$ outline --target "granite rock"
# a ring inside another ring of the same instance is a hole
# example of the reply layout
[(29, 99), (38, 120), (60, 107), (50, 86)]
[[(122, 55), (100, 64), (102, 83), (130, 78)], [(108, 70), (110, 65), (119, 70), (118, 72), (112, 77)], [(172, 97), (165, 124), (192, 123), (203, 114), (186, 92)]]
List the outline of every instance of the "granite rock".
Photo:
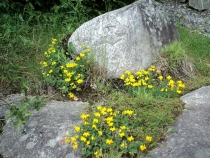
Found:
[[(210, 158), (210, 86), (206, 86), (198, 89), (185, 95), (180, 98), (185, 104), (185, 109), (182, 116), (178, 120), (178, 121), (175, 125), (168, 128), (168, 131), (178, 131), (168, 136), (167, 140), (163, 142), (156, 148), (150, 152), (151, 156), (155, 158)], [(145, 157), (148, 158), (150, 157)]]
[(102, 66), (106, 68), (108, 73), (108, 77), (112, 78), (116, 78), (120, 76), (125, 70), (135, 71), (149, 67), (151, 63), (155, 60), (157, 56), (159, 51), (164, 44), (168, 44), (175, 40), (179, 40), (179, 35), (177, 30), (174, 24), (168, 17), (162, 5), (152, 0), (140, 0), (136, 2), (127, 6), (114, 11), (112, 11), (97, 17), (85, 23), (78, 28), (71, 36), (69, 40), (77, 48), (76, 52), (79, 53), (82, 51), (81, 46), (83, 43), (90, 47), (95, 54), (95, 60)]
[[(70, 144), (65, 144), (63, 140), (65, 135), (66, 131), (70, 131), (70, 134), (73, 130), (73, 125), (79, 125), (81, 121), (80, 117), (79, 117), (82, 112), (85, 112), (85, 108), (87, 107), (88, 103), (82, 102), (68, 102), (54, 101), (50, 101), (46, 104), (49, 106), (42, 107), (39, 111), (33, 111), (33, 115), (28, 118), (26, 124), (22, 127), (19, 133), (10, 120), (8, 120), (3, 128), (3, 132), (0, 136), (0, 151), (1, 155), (5, 158), (80, 158), (81, 154), (80, 150), (75, 151), (72, 149)], [(1, 115), (5, 115), (8, 111), (5, 106), (0, 106), (0, 110), (2, 111)], [(18, 95), (14, 95), (16, 100)]]
[(189, 0), (189, 6), (200, 11), (207, 9), (210, 9), (210, 0)]

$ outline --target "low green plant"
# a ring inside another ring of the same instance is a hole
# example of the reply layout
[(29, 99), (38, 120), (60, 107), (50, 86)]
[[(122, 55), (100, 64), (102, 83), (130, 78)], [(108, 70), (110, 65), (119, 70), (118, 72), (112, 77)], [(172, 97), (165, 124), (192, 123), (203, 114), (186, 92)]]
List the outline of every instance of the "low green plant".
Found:
[[(209, 76), (210, 74), (210, 52), (209, 54), (210, 46), (210, 38), (202, 35), (200, 34), (196, 31), (192, 31), (192, 30), (181, 27), (178, 27), (178, 28), (180, 35), (180, 39), (185, 49), (186, 54), (191, 57), (194, 65), (198, 71), (197, 71), (195, 75)], [(201, 78), (203, 78), (202, 76)]]
[(181, 80), (175, 81), (174, 81), (170, 75), (164, 76), (162, 75), (160, 70), (156, 70), (154, 65), (151, 66), (151, 67), (146, 70), (144, 70), (138, 71), (134, 74), (127, 70), (126, 70), (124, 74), (122, 74), (120, 78), (124, 81), (125, 85), (126, 88), (129, 93), (134, 96), (138, 96), (143, 94), (146, 95), (150, 95), (156, 97), (176, 97), (180, 94), (181, 94), (185, 86), (182, 82)]
[(71, 143), (73, 149), (79, 149), (79, 142), (82, 147), (82, 155), (85, 157), (103, 157), (112, 153), (113, 148), (119, 155), (120, 152), (122, 156), (128, 154), (132, 156), (136, 156), (150, 148), (150, 144), (152, 140), (152, 136), (146, 136), (146, 140), (140, 140), (136, 139), (136, 135), (134, 133), (138, 127), (141, 122), (136, 116), (133, 110), (114, 111), (112, 108), (100, 106), (97, 106), (93, 111), (93, 113), (87, 114), (81, 114), (81, 118), (84, 122), (79, 126), (74, 126), (75, 133), (71, 133), (67, 132), (64, 141), (67, 143)]
[(169, 73), (173, 75), (174, 77), (179, 78), (184, 78), (189, 77), (187, 78), (194, 76), (195, 72), (195, 68), (191, 58), (187, 55), (186, 50), (186, 49), (181, 42), (176, 41), (168, 45), (165, 45), (161, 50), (158, 56), (158, 57), (157, 61), (155, 65), (157, 65), (159, 69), (166, 71), (164, 72), (165, 74)]
[(6, 117), (7, 121), (8, 119), (12, 119), (13, 123), (13, 125), (17, 127), (18, 131), (20, 131), (20, 129), (21, 125), (26, 123), (26, 119), (30, 116), (32, 115), (32, 110), (36, 109), (38, 111), (41, 107), (45, 105), (45, 100), (44, 102), (45, 97), (44, 96), (40, 97), (39, 96), (35, 96), (31, 98), (25, 97), (24, 99), (20, 100), (20, 103), (16, 105), (12, 104), (9, 105), (10, 112), (8, 116)]
[(82, 52), (73, 60), (68, 59), (62, 50), (59, 50), (56, 44), (57, 40), (56, 39), (52, 39), (52, 41), (48, 50), (48, 51), (44, 52), (44, 59), (40, 64), (42, 65), (43, 69), (43, 75), (45, 80), (51, 85), (60, 90), (64, 94), (68, 93), (69, 97), (76, 100), (76, 96), (71, 91), (75, 90), (79, 91), (82, 84), (87, 76), (87, 70), (86, 65), (88, 62), (88, 58), (87, 53), (91, 52), (90, 51), (90, 50), (87, 46), (83, 45), (82, 48), (83, 46), (84, 51)]

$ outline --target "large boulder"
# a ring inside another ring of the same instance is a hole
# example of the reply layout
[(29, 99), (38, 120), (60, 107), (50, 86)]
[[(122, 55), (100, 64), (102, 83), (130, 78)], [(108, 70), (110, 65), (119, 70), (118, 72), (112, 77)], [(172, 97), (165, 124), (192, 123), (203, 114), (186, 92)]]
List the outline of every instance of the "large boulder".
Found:
[(125, 70), (135, 71), (146, 68), (155, 60), (160, 49), (164, 44), (168, 44), (175, 40), (179, 40), (179, 35), (177, 30), (174, 24), (168, 17), (162, 5), (154, 1), (150, 0), (140, 0), (136, 2), (127, 6), (114, 11), (112, 11), (97, 17), (85, 23), (78, 28), (72, 35), (69, 40), (69, 42), (72, 42), (76, 48), (77, 53), (81, 52), (81, 45), (84, 44), (88, 45), (94, 52), (96, 61), (102, 66), (106, 66), (107, 72), (108, 77), (113, 78), (119, 77)]
[(210, 0), (189, 0), (189, 6), (200, 11), (208, 9), (210, 9)]

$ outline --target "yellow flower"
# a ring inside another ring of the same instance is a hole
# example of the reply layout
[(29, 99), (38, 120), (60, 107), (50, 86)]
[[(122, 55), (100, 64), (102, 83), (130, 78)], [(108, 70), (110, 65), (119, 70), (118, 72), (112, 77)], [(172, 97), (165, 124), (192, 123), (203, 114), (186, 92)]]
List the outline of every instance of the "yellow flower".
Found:
[(52, 37), (52, 42), (57, 42), (57, 39), (53, 38)]
[(77, 66), (77, 64), (75, 63), (67, 63), (66, 66), (68, 68), (72, 68)]
[(89, 123), (85, 121), (84, 124), (84, 125), (88, 125)]
[(121, 137), (125, 136), (125, 133), (123, 132), (121, 133), (119, 133), (120, 138)]
[(86, 54), (87, 53), (90, 52), (90, 49), (86, 48), (88, 49), (85, 49)]
[(99, 112), (95, 112), (94, 115), (96, 117), (100, 117), (100, 113)]
[(116, 129), (117, 128), (114, 127), (110, 128), (110, 131), (114, 132)]
[(124, 74), (123, 73), (120, 77), (120, 79), (124, 80), (125, 78)]
[(50, 50), (54, 53), (57, 51), (54, 49)]
[(175, 91), (179, 94), (181, 94), (183, 92), (180, 90)]
[(52, 65), (56, 65), (56, 64), (55, 60), (53, 63), (52, 61)]
[(98, 119), (93, 119), (93, 123), (98, 123)]
[(90, 133), (89, 132), (85, 132), (84, 131), (83, 136), (86, 137), (90, 136)]
[(70, 139), (66, 138), (64, 138), (64, 142), (66, 143), (70, 143)]
[(74, 143), (72, 147), (73, 149), (77, 149), (78, 148), (78, 144), (76, 143)]
[[(68, 70), (64, 69), (63, 71), (66, 75), (68, 72)], [(64, 68), (64, 67), (63, 66), (63, 68)]]
[(142, 79), (142, 85), (146, 86), (147, 84), (144, 79), (143, 81)]
[(139, 71), (135, 73), (137, 76), (142, 77), (143, 75), (141, 71)]
[(111, 113), (112, 112), (112, 108), (108, 108), (107, 111), (107, 112)]
[(49, 74), (53, 72), (52, 68), (49, 72)]
[(160, 70), (156, 70), (156, 71), (159, 75), (161, 72)]
[(163, 88), (159, 91), (164, 92), (164, 88)]
[(120, 126), (120, 129), (124, 130), (125, 128), (126, 130), (126, 126)]
[(48, 66), (47, 62), (43, 61), (44, 62), (40, 62), (40, 63), (43, 67), (47, 67)]
[(149, 80), (149, 77), (147, 75), (145, 78), (145, 81)]
[(77, 138), (75, 137), (71, 137), (70, 140), (71, 138), (71, 142), (76, 142)]
[(85, 137), (81, 136), (80, 140), (84, 142), (88, 141), (87, 140)]
[(98, 131), (98, 133), (100, 136), (104, 133), (102, 131)]
[(157, 78), (162, 81), (163, 79), (163, 75), (162, 77), (161, 75)]
[(90, 141), (87, 141), (86, 144), (89, 145), (90, 143)]
[(131, 142), (132, 141), (134, 140), (133, 136), (131, 136), (126, 139)]
[(141, 71), (146, 75), (150, 73), (149, 72), (144, 70)]
[(146, 141), (151, 142), (152, 141), (152, 137), (150, 136), (146, 136)]
[(106, 142), (106, 144), (110, 145), (113, 144), (113, 140), (111, 139), (107, 139)]
[(94, 123), (92, 126), (92, 128), (97, 129), (97, 127)]
[(88, 118), (89, 116), (89, 114), (82, 114), (80, 117), (84, 120)]
[(129, 115), (132, 115), (133, 113), (133, 111), (131, 110), (125, 110), (124, 109), (123, 114), (127, 115), (125, 114)]
[(76, 61), (79, 61), (80, 59), (80, 57), (76, 57)]
[(113, 122), (108, 122), (108, 126), (111, 127), (113, 126)]
[(130, 75), (131, 73), (128, 69), (127, 71), (126, 69), (125, 74)]
[(99, 154), (97, 150), (95, 153), (94, 151), (94, 154), (97, 158)]
[(71, 80), (71, 78), (67, 78), (66, 77), (65, 82), (70, 82)]
[(80, 53), (80, 57), (84, 57), (86, 55), (84, 53)]
[(140, 150), (142, 151), (146, 150), (146, 146), (144, 145), (140, 145)]
[(68, 94), (70, 98), (74, 98), (76, 96), (74, 94), (70, 92), (69, 94)]
[(104, 115), (108, 114), (107, 113), (106, 110), (107, 110), (104, 106), (101, 110), (101, 114)]
[(167, 77), (168, 80), (171, 80), (172, 77), (169, 75)]
[(113, 117), (111, 116), (106, 118), (106, 122), (109, 123), (113, 121)]
[(91, 136), (91, 140), (95, 140), (95, 137), (93, 136)]
[(125, 143), (123, 143), (125, 142), (121, 143), (120, 147), (124, 148), (125, 147)]
[(83, 83), (83, 81), (84, 80), (80, 79), (78, 80), (77, 81), (78, 85), (79, 84)]
[(148, 85), (149, 90), (150, 89), (154, 87), (152, 85)]
[(74, 126), (75, 131), (78, 132), (80, 131), (80, 127), (78, 126)]
[(102, 108), (102, 106), (100, 104), (97, 108), (97, 110), (101, 110)]

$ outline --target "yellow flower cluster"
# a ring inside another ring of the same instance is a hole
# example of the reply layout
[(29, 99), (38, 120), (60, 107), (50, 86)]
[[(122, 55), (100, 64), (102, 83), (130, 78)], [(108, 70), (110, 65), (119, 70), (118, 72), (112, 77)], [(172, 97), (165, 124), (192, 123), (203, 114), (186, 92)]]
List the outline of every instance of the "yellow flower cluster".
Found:
[(183, 89), (185, 88), (185, 86), (182, 82), (181, 80), (175, 82), (169, 74), (165, 79), (161, 74), (161, 72), (160, 70), (156, 70), (154, 65), (152, 65), (146, 70), (142, 70), (138, 71), (134, 74), (127, 70), (120, 76), (120, 79), (124, 81), (124, 85), (129, 88), (134, 89), (136, 88), (134, 87), (143, 87), (147, 89), (158, 89), (158, 86), (163, 86), (164, 84), (164, 87), (160, 88), (158, 92), (160, 91), (163, 92), (176, 92), (177, 94), (181, 94)]
[[(49, 69), (52, 69), (47, 73), (48, 72), (43, 72), (43, 75), (46, 75), (48, 78), (53, 71), (51, 66), (50, 68), (50, 64), (52, 66), (54, 66), (58, 63), (56, 61), (52, 61), (50, 60), (48, 61), (41, 61), (40, 63), (44, 68), (49, 67)], [(48, 50), (49, 51), (44, 52), (44, 56), (47, 58), (49, 58), (51, 54), (51, 53), (55, 53), (56, 51), (54, 44), (55, 45), (57, 41), (58, 40), (53, 38), (51, 41), (51, 44), (48, 46), (50, 46)]]
[[(147, 148), (145, 144), (143, 144), (139, 146), (139, 149), (142, 151), (146, 150)], [(150, 136), (146, 136), (146, 141), (150, 143), (151, 141), (152, 143), (152, 137)]]
[(49, 49), (45, 52), (44, 53), (45, 61), (41, 61), (40, 64), (42, 65), (43, 69), (43, 75), (48, 82), (57, 88), (61, 90), (62, 93), (68, 93), (68, 96), (72, 99), (77, 100), (77, 97), (71, 91), (75, 89), (79, 90), (79, 87), (84, 83), (84, 79), (86, 76), (87, 71), (84, 65), (87, 61), (87, 60), (88, 59), (84, 58), (89, 51), (90, 53), (90, 49), (85, 45), (82, 45), (83, 51), (78, 55), (74, 61), (73, 60), (69, 61), (65, 55), (64, 53), (61, 53), (55, 49), (57, 48), (56, 44), (58, 40), (53, 38), (50, 45), (49, 44)]
[(170, 75), (166, 77), (167, 81), (167, 86), (166, 87), (161, 89), (160, 91), (163, 92), (176, 91), (177, 94), (181, 94), (183, 89), (185, 88), (185, 86), (181, 80), (179, 80), (176, 82), (174, 81)]
[[(124, 124), (120, 122), (117, 122), (124, 118), (125, 117), (128, 119), (132, 119), (134, 115), (134, 114), (133, 110), (126, 110), (122, 111), (122, 113), (115, 111), (111, 108), (104, 107), (100, 105), (98, 106), (97, 106), (94, 112), (90, 114), (81, 114), (81, 118), (83, 122), (80, 126), (75, 126), (74, 129), (76, 133), (74, 134), (77, 136), (69, 137), (68, 139), (68, 134), (65, 138), (65, 142), (67, 143), (71, 143), (72, 144), (72, 148), (76, 147), (76, 141), (80, 141), (83, 146), (84, 144), (83, 148), (93, 149), (93, 155), (96, 157), (100, 157), (102, 154), (103, 150), (98, 150), (98, 146), (100, 142), (100, 145), (106, 144), (108, 146), (112, 146), (116, 141), (117, 140), (121, 140), (119, 145), (122, 150), (128, 147), (131, 143), (135, 143), (135, 139), (133, 135), (131, 134), (131, 130)], [(149, 141), (153, 140), (152, 139), (152, 138), (148, 136), (146, 140)], [(74, 140), (71, 139), (74, 138)]]
[(144, 70), (138, 71), (134, 74), (133, 75), (130, 71), (126, 70), (125, 73), (120, 76), (120, 79), (124, 80), (125, 86), (137, 87), (146, 86), (150, 89), (153, 88), (153, 85), (150, 84), (151, 80), (150, 75), (155, 72), (155, 67), (153, 64), (148, 70)]

